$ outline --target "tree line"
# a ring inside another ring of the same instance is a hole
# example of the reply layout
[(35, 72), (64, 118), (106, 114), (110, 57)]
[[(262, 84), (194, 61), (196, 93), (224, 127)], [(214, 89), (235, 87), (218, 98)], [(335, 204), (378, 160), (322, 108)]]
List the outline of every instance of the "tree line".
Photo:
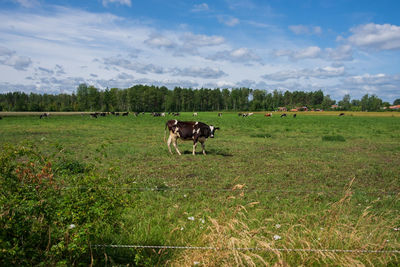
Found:
[[(163, 86), (136, 85), (126, 89), (113, 88), (102, 90), (81, 83), (74, 94), (43, 94), (15, 92), (0, 94), (0, 111), (105, 111), (161, 112), (210, 111), (271, 111), (276, 110), (280, 107), (293, 108), (306, 106), (310, 109), (332, 109), (332, 105), (337, 104), (336, 110), (369, 111), (378, 111), (385, 106), (390, 106), (389, 102), (384, 102), (375, 95), (365, 95), (359, 100), (350, 98), (350, 95), (345, 95), (342, 100), (337, 102), (320, 90), (311, 92), (297, 91), (276, 91), (268, 92), (264, 90), (244, 88), (222, 89), (210, 89), (204, 88), (198, 89), (175, 87), (172, 91)], [(400, 104), (400, 99), (396, 99), (393, 104)]]

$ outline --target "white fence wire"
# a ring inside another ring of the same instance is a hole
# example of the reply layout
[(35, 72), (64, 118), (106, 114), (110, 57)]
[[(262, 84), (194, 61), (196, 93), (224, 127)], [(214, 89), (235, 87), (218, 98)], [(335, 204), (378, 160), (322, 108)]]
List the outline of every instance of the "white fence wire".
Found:
[(264, 248), (256, 247), (252, 248), (242, 247), (236, 247), (230, 248), (226, 247), (218, 248), (220, 247), (194, 246), (182, 246), (146, 245), (126, 245), (102, 244), (97, 244), (92, 247), (109, 248), (128, 248), (141, 249), (139, 248), (148, 249), (170, 249), (193, 250), (213, 250), (217, 251), (226, 250), (251, 251), (268, 251), (291, 252), (307, 252), (314, 253), (312, 252), (327, 253), (327, 252), (334, 253), (342, 253), (373, 254), (371, 253), (380, 254), (400, 254), (400, 250), (376, 250), (354, 249), (332, 249), (330, 248), (326, 249), (304, 248)]

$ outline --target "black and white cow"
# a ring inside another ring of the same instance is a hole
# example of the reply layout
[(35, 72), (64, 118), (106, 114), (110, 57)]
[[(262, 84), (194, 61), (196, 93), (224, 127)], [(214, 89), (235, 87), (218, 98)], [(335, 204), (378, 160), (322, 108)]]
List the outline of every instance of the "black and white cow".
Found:
[(219, 127), (215, 127), (211, 125), (210, 126), (204, 123), (200, 122), (195, 122), (189, 121), (189, 122), (174, 120), (170, 120), (166, 123), (165, 130), (168, 128), (170, 134), (167, 143), (169, 152), (172, 154), (170, 146), (171, 142), (175, 148), (177, 153), (181, 155), (180, 151), (178, 150), (177, 143), (177, 138), (186, 141), (193, 141), (193, 155), (195, 155), (196, 146), (199, 141), (202, 146), (202, 151), (204, 155), (206, 155), (205, 148), (205, 142), (209, 137), (214, 139), (215, 130), (219, 130)]

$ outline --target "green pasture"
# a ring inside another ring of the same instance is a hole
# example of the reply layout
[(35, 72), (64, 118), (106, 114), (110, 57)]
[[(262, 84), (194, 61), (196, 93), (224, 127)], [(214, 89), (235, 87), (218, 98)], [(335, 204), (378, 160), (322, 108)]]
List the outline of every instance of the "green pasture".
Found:
[[(95, 175), (109, 180), (113, 186), (101, 189), (121, 198), (120, 217), (114, 224), (101, 230), (95, 243), (108, 244), (196, 246), (230, 246), (217, 242), (227, 236), (236, 240), (235, 246), (253, 247), (268, 243), (270, 247), (393, 250), (400, 250), (400, 207), (400, 118), (371, 116), (308, 116), (300, 113), (295, 117), (280, 118), (277, 114), (270, 118), (258, 114), (244, 118), (234, 113), (225, 113), (219, 118), (216, 112), (208, 112), (193, 118), (191, 113), (184, 113), (179, 117), (153, 117), (148, 114), (124, 117), (108, 116), (95, 119), (87, 115), (57, 116), (41, 119), (36, 116), (8, 116), (0, 120), (0, 144), (34, 145), (36, 149), (54, 161), (53, 168), (67, 164), (93, 168)], [(131, 263), (141, 265), (189, 265), (196, 261), (208, 265), (210, 258), (223, 265), (236, 264), (238, 255), (228, 255), (221, 259), (214, 255), (206, 259), (206, 252), (201, 255), (183, 250), (168, 250), (93, 248), (93, 254), (98, 263)], [(197, 146), (197, 154), (192, 156), (192, 142), (177, 142), (182, 156), (177, 155), (172, 145), (173, 156), (169, 154), (164, 138), (167, 119), (194, 120), (220, 127), (214, 138), (206, 141), (206, 157), (201, 152), (201, 145)], [(277, 256), (272, 253), (261, 252), (257, 255), (271, 264), (282, 261), (291, 265), (307, 264), (341, 265), (341, 254), (328, 256), (303, 253), (283, 253)], [(350, 254), (355, 263), (396, 266), (399, 262), (398, 254)], [(80, 186), (79, 175), (62, 173), (54, 178), (63, 181), (65, 187)], [(223, 237), (214, 236), (216, 224), (222, 227)], [(261, 260), (248, 254), (256, 265)], [(238, 227), (237, 221), (241, 222), (245, 229)]]

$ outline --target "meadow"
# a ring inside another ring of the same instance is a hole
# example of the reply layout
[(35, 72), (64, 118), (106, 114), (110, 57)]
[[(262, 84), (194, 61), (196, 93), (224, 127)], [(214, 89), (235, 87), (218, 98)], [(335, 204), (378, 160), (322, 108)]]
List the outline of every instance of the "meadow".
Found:
[[(93, 194), (97, 197), (110, 200), (107, 210), (95, 202), (90, 202), (99, 214), (114, 213), (104, 224), (97, 222), (88, 229), (94, 230), (84, 242), (91, 244), (81, 250), (83, 256), (71, 263), (106, 265), (111, 264), (187, 266), (197, 265), (201, 266), (318, 265), (342, 266), (367, 265), (398, 266), (400, 261), (400, 118), (397, 113), (348, 113), (341, 117), (334, 113), (298, 113), (296, 117), (281, 118), (276, 113), (269, 119), (260, 113), (246, 118), (238, 117), (237, 113), (225, 113), (219, 118), (216, 112), (200, 112), (198, 117), (192, 117), (192, 113), (182, 113), (180, 117), (153, 117), (148, 114), (124, 117), (108, 116), (95, 119), (87, 115), (63, 115), (40, 119), (36, 116), (5, 116), (0, 122), (0, 146), (11, 155), (26, 147), (52, 163), (52, 178), (61, 187), (60, 196), (74, 189), (77, 197)], [(206, 141), (207, 156), (201, 154), (201, 146), (197, 146), (197, 154), (192, 156), (192, 142), (177, 142), (182, 155), (169, 155), (165, 139), (165, 121), (175, 118), (181, 120), (194, 120), (220, 127), (215, 138)], [(63, 223), (75, 226), (67, 232), (79, 237), (80, 219), (85, 213), (74, 215), (74, 211), (69, 210)], [(101, 246), (100, 245), (180, 246), (218, 248), (214, 249), (129, 248)], [(44, 235), (47, 250), (51, 255), (51, 238)], [(31, 162), (24, 157), (14, 159), (19, 165)], [(62, 255), (72, 258), (77, 249)], [(65, 231), (60, 234), (65, 242)], [(236, 248), (259, 248), (251, 250)], [(68, 241), (61, 250), (68, 247)]]

